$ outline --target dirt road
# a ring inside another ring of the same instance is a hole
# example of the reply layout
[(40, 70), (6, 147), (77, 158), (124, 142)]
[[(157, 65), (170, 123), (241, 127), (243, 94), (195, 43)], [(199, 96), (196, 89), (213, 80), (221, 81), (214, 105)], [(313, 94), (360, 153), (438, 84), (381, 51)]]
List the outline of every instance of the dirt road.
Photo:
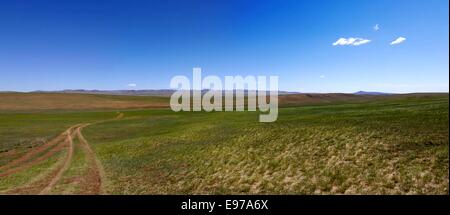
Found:
[[(32, 178), (28, 179), (28, 182), (17, 187), (6, 190), (0, 191), (0, 193), (11, 194), (58, 194), (60, 190), (55, 190), (56, 185), (60, 185), (64, 187), (64, 184), (77, 183), (78, 189), (74, 191), (67, 194), (103, 194), (102, 186), (104, 181), (105, 174), (101, 163), (87, 141), (82, 134), (82, 129), (90, 125), (103, 122), (105, 121), (99, 121), (92, 123), (78, 124), (71, 127), (53, 139), (42, 145), (31, 150), (22, 156), (0, 167), (0, 179), (26, 170), (47, 160), (55, 156), (59, 156), (58, 161), (45, 171)], [(86, 166), (83, 174), (71, 177), (77, 180), (63, 182), (62, 179), (71, 166), (73, 161), (76, 139), (78, 148), (84, 155)], [(113, 120), (123, 119), (124, 113), (119, 113)]]

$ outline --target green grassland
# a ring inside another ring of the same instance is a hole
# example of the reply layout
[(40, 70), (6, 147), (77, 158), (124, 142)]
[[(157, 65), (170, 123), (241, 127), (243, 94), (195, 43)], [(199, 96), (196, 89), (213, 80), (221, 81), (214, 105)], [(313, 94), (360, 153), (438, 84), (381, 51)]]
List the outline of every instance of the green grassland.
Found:
[[(103, 193), (116, 194), (336, 194), (448, 194), (449, 174), (449, 137), (448, 122), (449, 99), (448, 94), (426, 94), (378, 97), (346, 100), (342, 99), (303, 103), (290, 99), (288, 104), (280, 108), (278, 120), (272, 123), (258, 123), (259, 112), (174, 112), (169, 109), (154, 108), (136, 109), (111, 107), (104, 109), (86, 108), (82, 110), (8, 111), (0, 112), (0, 166), (13, 159), (30, 148), (56, 136), (74, 124), (81, 123), (98, 122), (83, 129), (83, 134), (95, 152), (105, 171)], [(39, 173), (35, 168), (0, 179), (0, 191), (26, 181), (11, 179), (27, 177)], [(84, 170), (83, 155), (75, 153), (73, 165), (63, 177), (69, 178)], [(75, 184), (56, 186), (52, 193), (67, 193), (78, 189)], [(107, 120), (115, 117), (119, 111), (125, 116), (115, 120)]]

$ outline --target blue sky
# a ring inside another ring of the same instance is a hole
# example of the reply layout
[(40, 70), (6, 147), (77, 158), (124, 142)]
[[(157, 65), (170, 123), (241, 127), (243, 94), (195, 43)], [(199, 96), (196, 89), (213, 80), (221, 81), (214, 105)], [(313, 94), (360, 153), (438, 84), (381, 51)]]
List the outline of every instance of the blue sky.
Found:
[[(391, 92), (425, 92), (449, 90), (449, 45), (448, 0), (354, 0), (232, 1), (204, 0), (181, 1), (92, 1), (4, 0), (0, 6), (0, 90), (30, 91), (35, 90), (90, 89), (168, 89), (171, 78), (176, 75), (192, 76), (192, 67), (201, 67), (204, 75), (278, 75), (280, 90), (307, 92), (353, 92), (361, 90)], [(400, 37), (407, 38), (403, 42), (393, 45), (389, 44)]]

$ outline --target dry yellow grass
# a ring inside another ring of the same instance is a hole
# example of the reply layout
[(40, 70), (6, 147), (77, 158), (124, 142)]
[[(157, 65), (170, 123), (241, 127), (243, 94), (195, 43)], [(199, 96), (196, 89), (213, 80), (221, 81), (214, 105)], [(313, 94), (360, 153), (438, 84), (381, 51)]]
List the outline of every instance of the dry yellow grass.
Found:
[(78, 110), (101, 109), (116, 109), (139, 108), (146, 108), (153, 107), (151, 108), (169, 107), (168, 98), (164, 97), (136, 96), (118, 96), (104, 95), (82, 94), (47, 93), (0, 93), (0, 111), (17, 110)]

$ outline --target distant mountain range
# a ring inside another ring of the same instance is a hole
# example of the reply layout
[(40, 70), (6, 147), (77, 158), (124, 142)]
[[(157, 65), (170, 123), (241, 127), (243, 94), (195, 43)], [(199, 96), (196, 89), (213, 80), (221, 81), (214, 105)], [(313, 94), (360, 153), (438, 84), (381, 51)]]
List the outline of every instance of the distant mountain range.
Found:
[(360, 91), (353, 93), (356, 95), (391, 95), (392, 93), (376, 92), (375, 92)]
[[(113, 95), (125, 95), (146, 96), (168, 96), (172, 95), (175, 91), (175, 90), (168, 89), (154, 90), (91, 90), (78, 89), (74, 90), (70, 90), (52, 91), (34, 91), (31, 93), (63, 93), (84, 94), (92, 94)], [(294, 94), (299, 94), (299, 92), (278, 91), (279, 95)], [(244, 90), (244, 94), (247, 95), (248, 91), (249, 90)], [(202, 94), (206, 92), (210, 90), (202, 90)]]
[(69, 90), (53, 91), (34, 91), (32, 92), (39, 93), (63, 93), (84, 94), (92, 94), (113, 95), (127, 95), (146, 96), (169, 96), (174, 92), (176, 91), (168, 89), (156, 90), (91, 90), (77, 89), (73, 90), (67, 89)]
[[(82, 94), (90, 94), (113, 95), (124, 95), (145, 96), (168, 96), (172, 95), (175, 91), (170, 89), (148, 90), (95, 90), (73, 89), (65, 89), (67, 90), (53, 91), (33, 91), (30, 93), (59, 93)], [(361, 95), (391, 95), (394, 93), (374, 92), (363, 91), (359, 91), (354, 93), (350, 93), (348, 94)], [(283, 91), (279, 91), (278, 94), (281, 95), (302, 94), (306, 93), (297, 92)], [(246, 96), (249, 90), (243, 90)], [(202, 90), (202, 94), (208, 91), (210, 90)], [(13, 92), (11, 91), (1, 91), (4, 93), (9, 92)], [(310, 94), (312, 93), (307, 93)], [(321, 93), (316, 93), (319, 94)]]

